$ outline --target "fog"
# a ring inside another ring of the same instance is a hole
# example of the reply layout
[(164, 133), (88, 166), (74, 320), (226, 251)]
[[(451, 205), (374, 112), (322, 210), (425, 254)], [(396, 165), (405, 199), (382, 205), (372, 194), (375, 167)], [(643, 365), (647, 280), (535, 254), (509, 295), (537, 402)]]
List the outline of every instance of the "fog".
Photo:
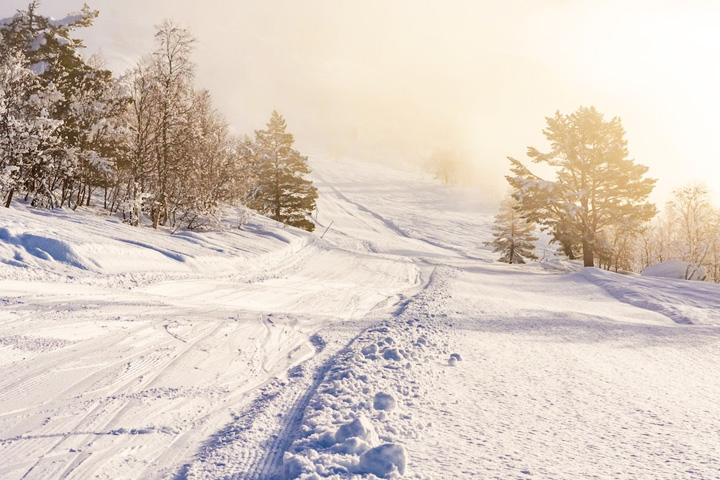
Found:
[[(244, 134), (263, 127), (274, 108), (284, 115), (301, 151), (384, 161), (420, 163), (436, 149), (457, 150), (483, 169), (482, 190), (488, 197), (497, 198), (506, 190), (507, 155), (524, 159), (527, 146), (547, 147), (542, 134), (544, 118), (559, 110), (565, 114), (592, 104), (607, 117), (622, 116), (632, 158), (650, 167), (650, 176), (660, 179), (653, 200), (663, 201), (671, 190), (693, 180), (701, 180), (720, 194), (720, 144), (715, 140), (720, 124), (716, 112), (720, 110), (720, 69), (714, 58), (720, 50), (720, 35), (716, 26), (720, 8), (710, 1), (610, 1), (606, 2), (550, 0), (505, 1), (284, 1), (240, 2), (173, 0), (88, 0), (89, 6), (101, 12), (94, 27), (76, 32), (86, 40), (88, 55), (101, 49), (111, 69), (120, 74), (153, 48), (154, 25), (170, 17), (189, 29), (199, 41), (195, 55), (198, 87), (207, 88), (237, 134)], [(82, 7), (80, 0), (45, 0), (39, 11), (59, 18)], [(10, 16), (16, 8), (26, 8), (28, 0), (1, 0), (0, 17)]]

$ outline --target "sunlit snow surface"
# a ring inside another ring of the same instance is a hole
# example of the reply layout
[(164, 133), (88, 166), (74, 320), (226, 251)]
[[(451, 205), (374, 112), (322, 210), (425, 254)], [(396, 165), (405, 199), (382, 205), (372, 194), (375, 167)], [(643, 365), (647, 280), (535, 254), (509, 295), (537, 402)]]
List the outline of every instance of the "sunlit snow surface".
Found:
[(518, 267), (495, 263), (488, 246), (493, 213), (471, 192), (443, 186), (430, 179), (375, 165), (310, 157), (319, 193), (316, 233), (309, 234), (256, 217), (245, 228), (206, 233), (153, 231), (128, 227), (111, 218), (72, 212), (53, 213), (17, 208), (0, 211), (0, 479), (318, 478), (395, 477), (431, 479), (493, 478), (502, 479), (720, 479), (720, 289), (718, 285), (639, 276), (623, 276), (555, 261)]

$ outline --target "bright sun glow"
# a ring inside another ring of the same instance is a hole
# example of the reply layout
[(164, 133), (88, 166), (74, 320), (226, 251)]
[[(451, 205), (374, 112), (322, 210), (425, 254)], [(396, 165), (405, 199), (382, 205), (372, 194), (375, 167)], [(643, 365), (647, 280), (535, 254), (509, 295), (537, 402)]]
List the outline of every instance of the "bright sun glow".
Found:
[(700, 181), (709, 186), (720, 201), (720, 149), (714, 139), (720, 130), (720, 121), (716, 113), (720, 110), (720, 96), (718, 88), (720, 81), (720, 66), (714, 59), (720, 45), (720, 33), (715, 21), (720, 13), (720, 8), (715, 6), (717, 15), (708, 15), (707, 11), (693, 10), (691, 5), (685, 12), (669, 11), (660, 5), (652, 10), (632, 10), (618, 18), (615, 12), (596, 12), (588, 18), (588, 26), (584, 33), (585, 67), (591, 74), (586, 80), (608, 91), (628, 95), (628, 101), (650, 99), (655, 105), (648, 108), (645, 120), (659, 126), (664, 138), (658, 138), (658, 144), (665, 143), (673, 150), (665, 162), (675, 162), (670, 168), (679, 175), (675, 182)]

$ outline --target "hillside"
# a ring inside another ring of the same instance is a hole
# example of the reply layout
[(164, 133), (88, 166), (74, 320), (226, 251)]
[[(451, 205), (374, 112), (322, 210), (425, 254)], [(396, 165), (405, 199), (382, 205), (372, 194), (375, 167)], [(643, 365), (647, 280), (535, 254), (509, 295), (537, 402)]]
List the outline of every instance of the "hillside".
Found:
[(231, 215), (224, 231), (174, 233), (131, 227), (91, 212), (51, 212), (18, 208), (0, 211), (0, 459), (0, 479), (174, 479), (371, 478), (378, 476), (429, 479), (454, 478), (698, 478), (719, 478), (720, 416), (720, 285), (615, 274), (556, 261), (520, 266), (500, 265), (486, 246), (493, 216), (470, 191), (445, 186), (413, 174), (371, 164), (311, 157), (312, 176), (319, 193), (316, 231), (311, 234), (255, 216), (243, 229), (236, 229)]

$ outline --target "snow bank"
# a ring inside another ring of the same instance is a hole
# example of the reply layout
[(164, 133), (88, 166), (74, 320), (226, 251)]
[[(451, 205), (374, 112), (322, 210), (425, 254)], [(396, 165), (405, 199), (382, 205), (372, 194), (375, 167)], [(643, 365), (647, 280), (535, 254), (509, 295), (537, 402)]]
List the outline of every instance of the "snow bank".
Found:
[(693, 265), (678, 260), (669, 261), (649, 266), (640, 274), (643, 276), (667, 278), (704, 281), (706, 277), (706, 267)]
[(688, 325), (720, 325), (720, 284), (713, 284), (702, 282), (691, 282), (679, 281), (673, 278), (663, 278), (650, 276), (622, 275), (594, 268), (586, 268), (578, 273), (570, 276), (584, 279), (602, 288), (615, 298), (623, 302), (664, 315), (676, 323)]
[(167, 229), (134, 228), (114, 218), (85, 211), (68, 212), (60, 209), (49, 211), (25, 208), (19, 203), (16, 208), (6, 209), (0, 219), (0, 279), (68, 280), (77, 277), (82, 271), (82, 277), (93, 276), (105, 282), (127, 283), (127, 276), (150, 275), (156, 280), (164, 276), (193, 275), (229, 275), (241, 273), (245, 275), (278, 263), (301, 250), (315, 239), (312, 235), (294, 228), (285, 228), (263, 217), (255, 216), (243, 231), (229, 225), (223, 230), (199, 234), (189, 231), (180, 231), (173, 234)]

